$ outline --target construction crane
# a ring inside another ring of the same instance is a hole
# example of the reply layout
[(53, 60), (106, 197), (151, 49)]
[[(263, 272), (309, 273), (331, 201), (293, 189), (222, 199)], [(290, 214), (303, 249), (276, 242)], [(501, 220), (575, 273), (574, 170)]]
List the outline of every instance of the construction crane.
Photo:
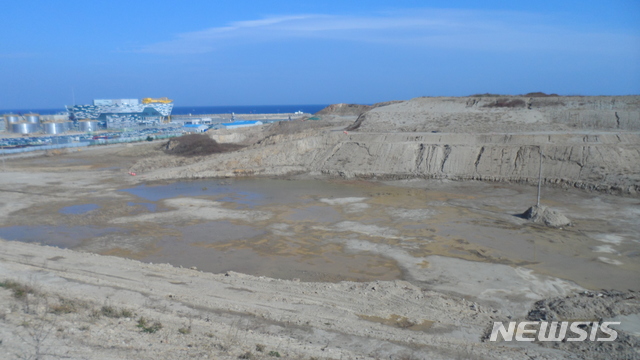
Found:
[(161, 103), (166, 104), (171, 103), (174, 101), (165, 97), (161, 97), (163, 98), (143, 98), (142, 101), (143, 104), (156, 103)]

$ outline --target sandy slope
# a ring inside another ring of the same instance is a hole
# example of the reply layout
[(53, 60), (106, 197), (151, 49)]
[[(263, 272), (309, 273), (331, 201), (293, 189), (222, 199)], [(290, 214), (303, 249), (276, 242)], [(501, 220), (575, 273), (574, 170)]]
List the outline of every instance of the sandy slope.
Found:
[[(177, 164), (170, 157), (141, 160), (130, 170), (148, 173), (149, 179), (165, 179), (255, 175), (279, 176), (300, 173), (322, 174), (350, 178), (381, 178), (385, 179), (424, 178), (463, 180), (511, 181), (537, 183), (540, 157), (544, 162), (543, 180), (547, 183), (586, 189), (628, 194), (640, 193), (640, 132), (640, 97), (500, 97), (418, 98), (371, 108), (356, 107), (364, 112), (359, 116), (340, 116), (323, 113), (322, 120), (285, 122), (259, 128), (242, 130), (237, 133), (211, 132), (211, 136), (219, 141), (239, 141), (250, 146), (238, 152), (223, 154), (191, 163)], [(343, 114), (343, 107), (332, 109), (338, 114)], [(342, 132), (349, 124), (352, 131)]]
[[(432, 359), (491, 358), (511, 359), (534, 355), (540, 358), (567, 358), (567, 353), (535, 347), (516, 348), (480, 342), (480, 337), (491, 320), (505, 315), (501, 310), (468, 301), (461, 298), (418, 288), (405, 281), (362, 283), (307, 283), (260, 278), (234, 273), (216, 275), (159, 264), (144, 264), (136, 261), (14, 242), (1, 241), (0, 246), (0, 278), (18, 281), (50, 295), (29, 295), (30, 311), (25, 310), (26, 301), (11, 298), (9, 290), (0, 290), (2, 322), (0, 333), (4, 354), (35, 355), (35, 344), (40, 345), (41, 352), (74, 358), (175, 358), (190, 357), (237, 358), (248, 351), (258, 357), (274, 350), (289, 358), (428, 358)], [(136, 312), (132, 318), (114, 319), (90, 315), (104, 305)], [(59, 303), (62, 297), (83, 305), (68, 314), (58, 315), (46, 314), (48, 307)], [(135, 322), (141, 316), (162, 323), (162, 329), (153, 334), (142, 333)], [(45, 340), (38, 343), (32, 333), (40, 329), (52, 331)], [(256, 350), (256, 343), (265, 347), (265, 353)], [(179, 329), (190, 328), (190, 334), (180, 334)]]

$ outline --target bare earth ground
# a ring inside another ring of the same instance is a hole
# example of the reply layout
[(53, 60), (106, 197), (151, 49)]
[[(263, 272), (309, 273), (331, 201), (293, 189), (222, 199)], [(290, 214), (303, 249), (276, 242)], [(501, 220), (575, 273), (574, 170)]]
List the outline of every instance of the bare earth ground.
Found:
[[(268, 160), (246, 167), (242, 161), (269, 150), (270, 141), (290, 137), (336, 136), (358, 116), (328, 118), (324, 127), (318, 122), (283, 124), (284, 128), (264, 128), (262, 136), (246, 129), (231, 138), (250, 147), (233, 154), (186, 158), (167, 156), (154, 144), (104, 147), (59, 155), (7, 158), (0, 179), (0, 227), (17, 232), (49, 231), (51, 226), (94, 229), (122, 228), (129, 232), (104, 234), (91, 239), (64, 237), (56, 245), (80, 251), (0, 240), (0, 352), (3, 358), (150, 358), (186, 358), (477, 359), (639, 358), (637, 325), (640, 301), (637, 297), (638, 249), (637, 196), (624, 197), (558, 188), (545, 188), (548, 204), (567, 212), (575, 226), (560, 230), (533, 226), (512, 215), (529, 207), (535, 188), (517, 185), (481, 183), (453, 183), (421, 179), (374, 182), (354, 180), (310, 183), (312, 187), (325, 187), (336, 196), (310, 196), (301, 203), (261, 204), (246, 208), (221, 196), (202, 194), (145, 201), (123, 190), (144, 184), (164, 186), (172, 183), (146, 183), (150, 180), (210, 176), (199, 170), (203, 165), (235, 160), (238, 169), (269, 165)], [(530, 310), (543, 308), (559, 320), (623, 319), (619, 339), (613, 343), (494, 343), (482, 341), (494, 321), (525, 320)], [(185, 240), (201, 225), (211, 222), (223, 222), (243, 238), (230, 236), (214, 244), (192, 244), (189, 248), (225, 253), (216, 263), (197, 265), (200, 270), (168, 265), (151, 259), (168, 235)], [(82, 214), (60, 214), (60, 209), (95, 203), (101, 208)], [(255, 266), (244, 273), (223, 270), (244, 259)], [(638, 183), (620, 174), (627, 191)], [(268, 189), (282, 192), (276, 180)], [(637, 168), (624, 170), (634, 178)], [(314, 181), (304, 174), (297, 181)], [(620, 292), (599, 292), (602, 287)], [(228, 180), (220, 180), (219, 186), (228, 186)], [(546, 298), (545, 306), (533, 303)], [(264, 230), (257, 235), (251, 227)]]

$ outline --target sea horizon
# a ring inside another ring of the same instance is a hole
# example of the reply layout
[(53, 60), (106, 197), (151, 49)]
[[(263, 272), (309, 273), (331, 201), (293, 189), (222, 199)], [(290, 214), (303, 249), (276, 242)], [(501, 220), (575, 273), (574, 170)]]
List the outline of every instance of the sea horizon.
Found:
[[(233, 113), (240, 114), (266, 114), (289, 113), (294, 113), (300, 111), (313, 114), (330, 105), (328, 104), (296, 104), (294, 105), (245, 105), (201, 106), (174, 106), (172, 115), (182, 115), (221, 114), (229, 114)], [(42, 115), (49, 115), (67, 111), (64, 108), (50, 109), (24, 109), (26, 108), (18, 109), (6, 109), (0, 110), (0, 114), (19, 114), (36, 113)]]

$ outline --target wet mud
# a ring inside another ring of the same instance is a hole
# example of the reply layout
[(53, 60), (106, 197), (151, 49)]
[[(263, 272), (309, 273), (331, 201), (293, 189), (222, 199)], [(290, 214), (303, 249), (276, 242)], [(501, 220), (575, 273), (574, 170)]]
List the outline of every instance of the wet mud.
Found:
[(155, 263), (169, 263), (215, 273), (233, 271), (261, 276), (308, 281), (363, 281), (401, 279), (427, 281), (434, 262), (446, 268), (441, 259), (453, 258), (525, 269), (566, 280), (586, 288), (640, 289), (636, 276), (640, 271), (640, 228), (639, 223), (640, 205), (636, 199), (552, 189), (543, 194), (543, 204), (563, 211), (573, 222), (573, 226), (563, 229), (553, 229), (531, 224), (516, 216), (535, 202), (535, 188), (516, 185), (472, 182), (396, 181), (388, 183), (333, 180), (212, 179), (208, 180), (147, 184), (122, 188), (69, 202), (61, 200), (17, 210), (0, 230), (0, 238), (34, 242), (109, 255), (122, 256)]

